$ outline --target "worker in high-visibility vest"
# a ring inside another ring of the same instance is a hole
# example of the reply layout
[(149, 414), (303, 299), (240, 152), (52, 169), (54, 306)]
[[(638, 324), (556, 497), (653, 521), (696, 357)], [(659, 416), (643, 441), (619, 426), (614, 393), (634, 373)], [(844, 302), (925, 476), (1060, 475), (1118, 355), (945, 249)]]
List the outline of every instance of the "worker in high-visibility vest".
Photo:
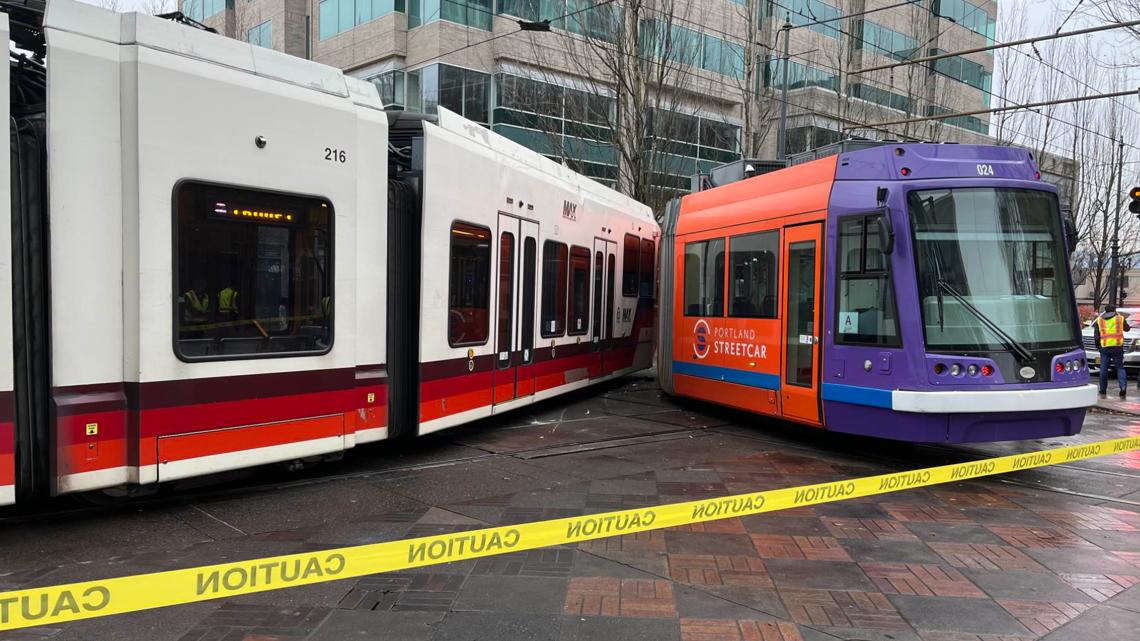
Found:
[(237, 318), (239, 309), (238, 298), (239, 292), (229, 284), (218, 293), (218, 304), (219, 320), (224, 321), (232, 321)]
[(193, 288), (185, 292), (180, 298), (182, 305), (182, 317), (184, 325), (199, 325), (208, 322), (210, 301), (206, 289), (205, 282), (200, 279), (195, 281)]
[(1119, 395), (1122, 399), (1126, 397), (1127, 383), (1127, 376), (1124, 366), (1124, 334), (1132, 329), (1126, 319), (1121, 315), (1116, 313), (1116, 307), (1110, 304), (1105, 306), (1104, 312), (1098, 316), (1094, 324), (1094, 337), (1100, 353), (1099, 392), (1100, 398), (1106, 398), (1108, 379), (1108, 370), (1112, 367), (1116, 368), (1119, 387)]

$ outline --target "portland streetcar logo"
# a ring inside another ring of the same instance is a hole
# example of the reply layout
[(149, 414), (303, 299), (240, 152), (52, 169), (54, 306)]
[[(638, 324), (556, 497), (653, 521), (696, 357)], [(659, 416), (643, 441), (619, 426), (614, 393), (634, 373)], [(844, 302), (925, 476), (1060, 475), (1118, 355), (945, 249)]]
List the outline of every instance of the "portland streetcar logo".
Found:
[(708, 355), (710, 343), (710, 329), (708, 323), (703, 319), (697, 321), (694, 328), (695, 339), (693, 346), (694, 355), (699, 359), (703, 359)]

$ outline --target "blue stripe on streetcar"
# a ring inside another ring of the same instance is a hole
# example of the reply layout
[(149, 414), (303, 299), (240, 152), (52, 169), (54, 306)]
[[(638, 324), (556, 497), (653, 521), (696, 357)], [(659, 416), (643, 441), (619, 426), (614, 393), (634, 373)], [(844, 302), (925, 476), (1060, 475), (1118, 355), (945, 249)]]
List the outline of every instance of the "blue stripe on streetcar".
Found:
[(763, 389), (774, 390), (780, 390), (780, 376), (771, 374), (745, 371), (723, 367), (705, 365), (675, 360), (672, 365), (674, 373), (749, 386)]
[(876, 388), (830, 383), (823, 383), (822, 388), (822, 396), (824, 400), (892, 409), (892, 391)]

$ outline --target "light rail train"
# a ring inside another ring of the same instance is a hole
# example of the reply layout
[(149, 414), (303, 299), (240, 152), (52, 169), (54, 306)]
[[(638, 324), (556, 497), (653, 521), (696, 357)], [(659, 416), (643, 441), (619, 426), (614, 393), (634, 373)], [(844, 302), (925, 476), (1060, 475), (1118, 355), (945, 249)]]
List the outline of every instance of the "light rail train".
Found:
[(0, 273), (0, 504), (65, 493), (140, 486), (257, 465), (333, 456), (360, 443), (435, 432), (651, 366), (659, 227), (647, 207), (441, 108), (437, 120), (385, 111), (374, 86), (324, 66), (148, 15), (116, 13), (68, 0), (49, 3), (1, 2), (0, 27), (13, 45), (2, 86), (12, 132), (1, 189), (12, 205), (0, 214)]
[(1069, 270), (1066, 229), (1054, 187), (1042, 181), (1033, 157), (1024, 149), (973, 145), (884, 143), (870, 148), (850, 150), (688, 195), (665, 217), (663, 238), (658, 376), (665, 391), (835, 431), (922, 442), (1013, 440), (1076, 434), (1096, 397), (1083, 351)]

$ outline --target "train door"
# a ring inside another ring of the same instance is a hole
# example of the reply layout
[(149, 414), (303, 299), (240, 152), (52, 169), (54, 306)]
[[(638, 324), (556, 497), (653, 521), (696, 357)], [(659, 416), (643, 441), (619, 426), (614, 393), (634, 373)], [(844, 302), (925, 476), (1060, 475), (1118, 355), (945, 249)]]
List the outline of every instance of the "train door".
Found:
[(820, 315), (822, 306), (820, 302), (821, 244), (822, 224), (815, 223), (786, 228), (783, 243), (783, 261), (785, 313), (783, 323), (782, 361), (783, 365), (782, 403), (784, 417), (819, 424), (819, 379), (817, 368), (820, 345)]
[(537, 268), (537, 223), (500, 213), (497, 240), (497, 272), (496, 331), (495, 335), (496, 355), (493, 388), (493, 404), (502, 404), (534, 393), (533, 356), (535, 298), (535, 284)]
[(591, 350), (593, 354), (590, 367), (590, 378), (596, 378), (606, 374), (604, 363), (606, 350), (605, 345), (606, 338), (612, 335), (612, 320), (610, 313), (612, 305), (613, 284), (612, 263), (607, 257), (615, 254), (616, 243), (596, 237), (594, 243), (593, 270), (593, 282)]

